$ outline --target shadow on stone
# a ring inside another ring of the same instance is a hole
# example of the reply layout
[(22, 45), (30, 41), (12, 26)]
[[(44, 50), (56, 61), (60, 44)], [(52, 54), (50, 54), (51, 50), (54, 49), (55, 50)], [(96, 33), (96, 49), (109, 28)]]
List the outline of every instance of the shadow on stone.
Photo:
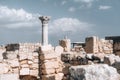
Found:
[(20, 80), (38, 80), (37, 77), (29, 75), (21, 75), (20, 78)]

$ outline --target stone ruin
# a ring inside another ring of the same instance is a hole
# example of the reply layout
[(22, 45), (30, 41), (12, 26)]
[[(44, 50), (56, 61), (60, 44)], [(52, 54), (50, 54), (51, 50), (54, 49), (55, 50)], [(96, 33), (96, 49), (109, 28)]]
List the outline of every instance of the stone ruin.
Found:
[(113, 53), (114, 49), (113, 46), (118, 48), (118, 44), (117, 46), (113, 45), (113, 41), (112, 40), (98, 39), (100, 38), (93, 36), (95, 37), (90, 37), (86, 38), (84, 45), (85, 46), (80, 45), (74, 46), (75, 47), (71, 48), (71, 43), (70, 39), (67, 39), (59, 40), (59, 46), (54, 47), (50, 45), (45, 45), (43, 46), (39, 43), (23, 43), (9, 44), (1, 46), (0, 47), (0, 80), (13, 80), (11, 79), (18, 80), (120, 80), (120, 59), (119, 55), (116, 55), (116, 53)]
[[(59, 40), (59, 45), (55, 47), (49, 44), (48, 39), (48, 22), (51, 18), (47, 16), (42, 16), (38, 18), (41, 20), (42, 26), (42, 43), (17, 43), (4, 45), (0, 46), (0, 80), (120, 80), (120, 38), (119, 36), (115, 36), (107, 37), (104, 39), (99, 39), (99, 38), (95, 36), (91, 37), (87, 37), (85, 40), (85, 44), (84, 42), (77, 42), (71, 43), (70, 39), (65, 39)], [(71, 44), (73, 44), (73, 46), (71, 49)]]

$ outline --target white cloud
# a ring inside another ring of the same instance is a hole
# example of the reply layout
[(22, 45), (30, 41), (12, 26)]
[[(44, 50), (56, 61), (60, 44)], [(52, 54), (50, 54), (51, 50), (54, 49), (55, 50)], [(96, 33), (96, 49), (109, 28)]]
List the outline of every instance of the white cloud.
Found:
[(77, 11), (76, 10), (76, 8), (74, 7), (70, 7), (68, 10), (68, 11), (73, 12)]
[(90, 3), (94, 1), (95, 0), (74, 0), (75, 2), (79, 2)]
[(5, 6), (0, 6), (0, 27), (14, 28), (23, 27), (32, 27), (38, 24), (37, 19), (36, 17), (39, 15), (35, 14), (32, 14), (27, 12), (23, 9), (11, 9)]
[(92, 7), (93, 2), (97, 0), (74, 0), (74, 2), (80, 3), (80, 9), (83, 8), (88, 8)]
[(109, 6), (106, 6), (100, 5), (99, 8), (99, 10), (107, 10), (113, 7)]
[(86, 31), (87, 30), (92, 26), (94, 25), (88, 23), (82, 22), (79, 20), (75, 18), (59, 18), (61, 19), (57, 19), (53, 21), (50, 25), (49, 29), (51, 30), (48, 30), (52, 33), (55, 33), (69, 31), (77, 33), (75, 32), (79, 31)]
[(64, 5), (68, 2), (66, 1), (62, 1), (62, 3), (60, 4)]

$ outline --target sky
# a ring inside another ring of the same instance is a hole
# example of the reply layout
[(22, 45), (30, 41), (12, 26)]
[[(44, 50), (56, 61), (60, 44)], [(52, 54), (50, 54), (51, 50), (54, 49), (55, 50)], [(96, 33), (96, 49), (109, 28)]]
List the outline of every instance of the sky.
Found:
[(42, 30), (40, 19), (39, 21), (38, 17), (43, 16), (51, 16), (51, 18), (49, 22), (49, 43), (53, 45), (54, 45), (58, 44), (60, 39), (63, 39), (66, 35), (70, 40), (71, 38), (71, 42), (78, 42), (85, 41), (85, 38), (89, 36), (97, 36), (101, 38), (103, 38), (106, 36), (119, 36), (120, 34), (120, 0), (0, 0), (0, 45), (3, 44), (13, 43), (24, 42), (41, 42), (41, 28)]

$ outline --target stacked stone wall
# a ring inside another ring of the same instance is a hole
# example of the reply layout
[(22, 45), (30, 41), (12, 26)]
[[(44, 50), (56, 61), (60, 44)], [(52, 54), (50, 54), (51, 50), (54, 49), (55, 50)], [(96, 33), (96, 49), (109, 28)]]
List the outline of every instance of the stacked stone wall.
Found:
[(40, 49), (40, 72), (41, 80), (62, 80), (64, 74), (62, 72), (62, 62), (61, 62), (59, 54), (56, 53), (58, 52), (55, 52), (54, 48), (49, 45), (47, 46), (41, 46)]
[(86, 43), (85, 41), (86, 46), (85, 47), (85, 51), (88, 53), (113, 53), (113, 42), (110, 40), (99, 39), (98, 37), (94, 36), (95, 37), (90, 37), (86, 38)]
[(120, 56), (120, 42), (117, 42), (113, 44), (113, 49), (115, 54)]
[[(5, 76), (12, 77), (13, 77), (14, 80), (25, 80), (29, 77), (31, 76), (31, 80), (32, 80), (32, 77), (34, 78), (33, 80), (37, 80), (38, 77), (39, 79), (39, 58), (38, 54), (40, 53), (37, 52), (40, 46), (40, 44), (39, 43), (33, 44), (35, 43), (31, 44), (33, 43), (22, 43), (18, 44), (9, 44), (4, 47), (0, 47), (0, 77), (1, 75), (0, 80), (11, 80), (6, 77), (5, 79)], [(20, 46), (15, 46), (18, 45)]]

